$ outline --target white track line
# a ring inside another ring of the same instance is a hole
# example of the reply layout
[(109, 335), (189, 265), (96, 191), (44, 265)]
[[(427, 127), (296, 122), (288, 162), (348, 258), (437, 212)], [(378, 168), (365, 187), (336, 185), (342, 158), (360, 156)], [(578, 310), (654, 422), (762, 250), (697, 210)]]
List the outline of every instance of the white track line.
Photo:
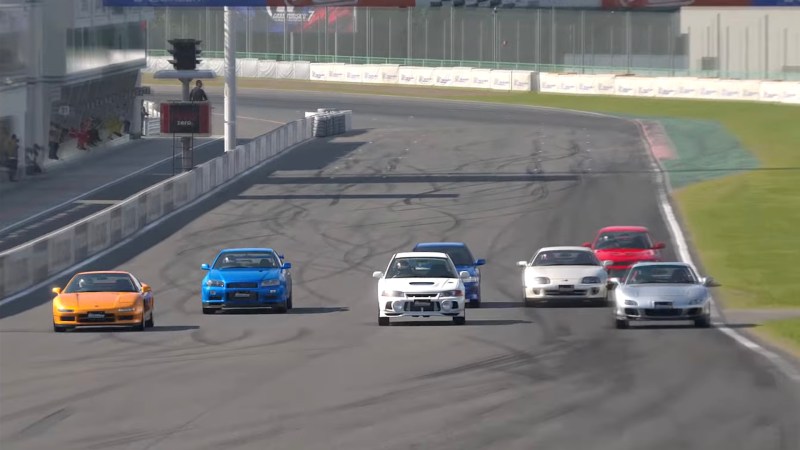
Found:
[(41, 282), (0, 301), (0, 306), (16, 301), (52, 283), (57, 279), (73, 273), (80, 267), (93, 262), (105, 256), (138, 238), (146, 232), (160, 225), (172, 217), (201, 202), (207, 199), (233, 182), (251, 173), (269, 163), (276, 158), (284, 155), (299, 146), (310, 142), (310, 140), (296, 144), (250, 168), (224, 183), (218, 186), (187, 204), (156, 220), (127, 238), (111, 247), (70, 267), (69, 267)]
[[(684, 234), (670, 202), (667, 175), (661, 163), (653, 154), (650, 137), (640, 121), (634, 120), (643, 136), (648, 148), (647, 152), (655, 169), (659, 175), (659, 204), (662, 215), (669, 229), (681, 260), (696, 268)], [(731, 328), (726, 324), (718, 306), (712, 296), (711, 300), (712, 312), (715, 327), (739, 344), (748, 349), (757, 353), (766, 358), (782, 371), (787, 377), (796, 382), (800, 382), (800, 373), (795, 366), (780, 355), (765, 348), (742, 334)]]
[[(32, 216), (0, 229), (0, 235), (10, 230), (24, 225), (36, 219), (68, 205), (76, 202), (99, 191), (125, 180), (140, 174), (172, 159), (172, 155), (129, 174), (83, 193), (71, 199), (56, 205), (38, 213)], [(207, 145), (211, 144), (220, 140), (219, 137), (213, 140), (203, 143), (193, 148), (196, 150)]]

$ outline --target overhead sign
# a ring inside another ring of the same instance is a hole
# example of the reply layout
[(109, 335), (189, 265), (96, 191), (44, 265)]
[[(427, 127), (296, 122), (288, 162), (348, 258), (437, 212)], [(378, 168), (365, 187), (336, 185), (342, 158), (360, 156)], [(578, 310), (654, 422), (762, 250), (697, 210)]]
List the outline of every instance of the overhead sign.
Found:
[(173, 134), (177, 136), (211, 136), (211, 110), (209, 102), (169, 102), (160, 104), (161, 120), (161, 134)]

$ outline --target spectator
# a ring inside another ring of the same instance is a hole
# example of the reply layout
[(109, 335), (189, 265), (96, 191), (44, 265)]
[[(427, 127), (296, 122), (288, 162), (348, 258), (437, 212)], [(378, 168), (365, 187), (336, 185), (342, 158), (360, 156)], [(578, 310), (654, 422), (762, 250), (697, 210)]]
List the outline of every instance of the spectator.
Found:
[(54, 124), (51, 124), (49, 136), (49, 159), (55, 160), (59, 160), (58, 153), (59, 148), (61, 139), (61, 132), (60, 127)]
[(208, 101), (206, 94), (203, 89), (203, 84), (201, 80), (197, 80), (195, 88), (190, 92), (190, 101), (194, 102), (195, 101)]

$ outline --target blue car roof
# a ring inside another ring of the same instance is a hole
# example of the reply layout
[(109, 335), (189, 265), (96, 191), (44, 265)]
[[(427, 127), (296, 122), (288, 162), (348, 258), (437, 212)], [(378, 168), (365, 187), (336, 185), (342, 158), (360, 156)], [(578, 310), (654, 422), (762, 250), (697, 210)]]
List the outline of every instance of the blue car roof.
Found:
[(219, 252), (220, 253), (237, 252), (272, 252), (277, 253), (271, 248), (227, 248), (229, 249), (224, 249)]
[(467, 245), (462, 242), (427, 242), (425, 243), (417, 243), (415, 248), (436, 247), (466, 247)]

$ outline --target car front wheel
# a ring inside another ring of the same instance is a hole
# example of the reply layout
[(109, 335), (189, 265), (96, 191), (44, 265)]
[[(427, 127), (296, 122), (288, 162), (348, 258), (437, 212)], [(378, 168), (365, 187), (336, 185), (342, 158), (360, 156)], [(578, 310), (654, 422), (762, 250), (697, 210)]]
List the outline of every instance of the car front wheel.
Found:
[(389, 317), (380, 317), (379, 316), (378, 321), (379, 326), (388, 326), (390, 325), (390, 321)]
[(706, 328), (710, 327), (711, 323), (711, 320), (710, 315), (706, 315), (701, 318), (697, 319), (694, 320), (694, 323), (695, 327), (702, 328)]
[(465, 325), (466, 321), (466, 318), (463, 316), (459, 317), (453, 317), (453, 321), (454, 325)]

